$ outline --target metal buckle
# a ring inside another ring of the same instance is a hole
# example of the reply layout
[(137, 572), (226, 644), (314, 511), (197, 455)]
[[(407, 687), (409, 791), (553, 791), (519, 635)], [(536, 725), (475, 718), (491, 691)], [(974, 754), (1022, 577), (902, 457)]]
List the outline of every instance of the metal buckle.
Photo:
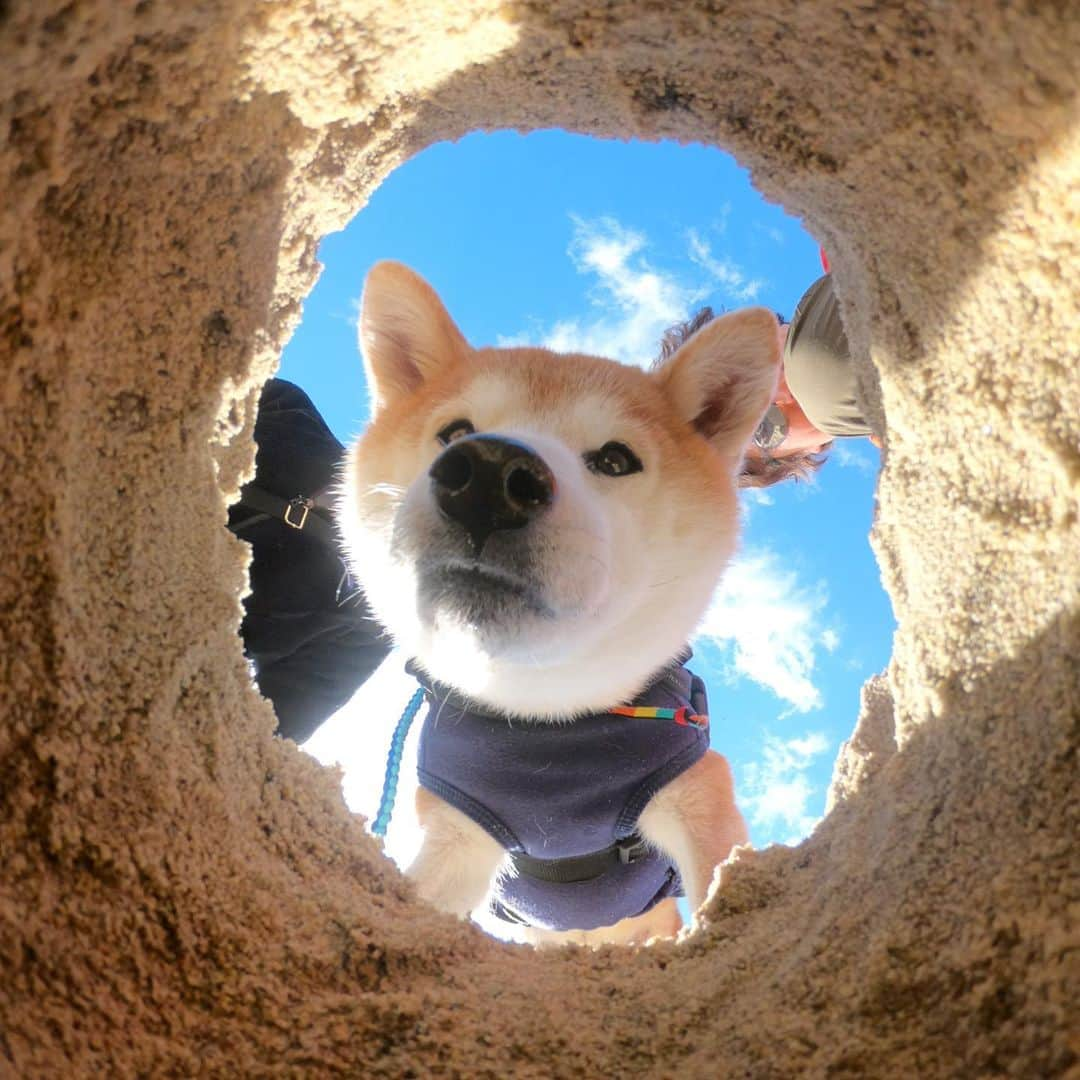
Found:
[(630, 838), (619, 844), (618, 849), (620, 863), (625, 865), (635, 863), (648, 854), (648, 845), (642, 837)]
[(706, 714), (693, 712), (692, 709), (686, 706), (681, 706), (676, 710), (673, 719), (676, 724), (682, 726), (689, 726), (703, 730), (707, 730), (709, 725), (709, 719)]
[[(298, 530), (303, 529), (311, 509), (315, 504), (312, 499), (301, 496), (295, 496), (287, 505), (283, 517), (284, 522), (291, 527)], [(293, 520), (292, 513), (295, 509), (302, 511), (298, 521)]]

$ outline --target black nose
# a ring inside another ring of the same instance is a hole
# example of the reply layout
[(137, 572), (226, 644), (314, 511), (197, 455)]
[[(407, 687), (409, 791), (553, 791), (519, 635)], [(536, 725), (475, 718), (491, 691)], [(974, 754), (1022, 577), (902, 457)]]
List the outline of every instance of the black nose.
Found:
[(457, 439), (441, 453), (429, 470), (437, 505), (446, 517), (461, 524), (469, 536), (475, 553), (479, 554), (489, 536), (497, 531), (523, 528), (552, 505), (555, 487), (554, 478), (548, 466), (532, 449), (523, 443), (499, 436), (479, 434)]

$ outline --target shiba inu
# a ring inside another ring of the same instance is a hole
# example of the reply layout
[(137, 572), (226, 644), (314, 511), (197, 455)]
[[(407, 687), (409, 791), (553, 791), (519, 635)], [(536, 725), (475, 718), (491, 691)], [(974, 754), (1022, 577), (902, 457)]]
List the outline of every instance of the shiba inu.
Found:
[(672, 898), (681, 885), (695, 910), (704, 899), (715, 868), (746, 835), (725, 758), (709, 749), (702, 688), (681, 665), (690, 638), (735, 547), (738, 520), (734, 475), (778, 381), (779, 353), (775, 316), (760, 307), (725, 315), (700, 330), (652, 372), (591, 356), (559, 355), (540, 348), (471, 348), (428, 283), (400, 263), (382, 262), (371, 270), (363, 292), (360, 338), (372, 405), (371, 423), (349, 452), (337, 516), (352, 567), (376, 615), (414, 662), (431, 704), (423, 732), (417, 805), (425, 841), (409, 873), (425, 900), (464, 917), (490, 897), (500, 916), (578, 941), (638, 941), (675, 932), (681, 921)]

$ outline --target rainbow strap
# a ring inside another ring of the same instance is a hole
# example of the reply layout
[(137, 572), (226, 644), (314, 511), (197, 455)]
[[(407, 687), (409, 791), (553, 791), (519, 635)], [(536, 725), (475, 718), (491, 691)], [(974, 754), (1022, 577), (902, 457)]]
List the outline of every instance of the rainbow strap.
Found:
[(612, 708), (607, 710), (609, 714), (637, 718), (670, 720), (682, 726), (691, 726), (703, 729), (708, 729), (709, 719), (707, 715), (693, 713), (688, 706), (682, 706), (677, 709), (654, 707), (636, 707), (626, 706)]

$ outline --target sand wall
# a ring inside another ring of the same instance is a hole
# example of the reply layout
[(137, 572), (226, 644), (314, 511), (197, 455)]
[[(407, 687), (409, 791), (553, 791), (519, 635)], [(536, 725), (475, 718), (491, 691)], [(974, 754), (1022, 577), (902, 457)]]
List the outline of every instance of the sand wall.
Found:
[[(7, 0), (0, 4), (0, 538), (0, 1076), (317, 1076), (1057, 1076), (1077, 1067), (1078, 828), (1080, 379), (1076, 377), (1080, 267), (1080, 23), (1072, 4), (729, 2), (376, 3), (327, 0), (182, 4)], [(251, 464), (253, 405), (315, 277), (318, 238), (345, 223), (391, 168), (430, 142), (476, 129), (555, 125), (598, 135), (691, 138), (728, 148), (828, 247), (866, 388), (888, 435), (874, 540), (900, 624), (889, 673), (868, 688), (854, 737), (842, 753), (831, 815), (803, 846), (751, 855), (728, 872), (701, 934), (684, 946), (596, 954), (520, 952), (422, 908), (344, 808), (335, 777), (272, 735), (270, 708), (250, 689), (236, 633), (245, 549), (223, 529), (225, 502)]]

